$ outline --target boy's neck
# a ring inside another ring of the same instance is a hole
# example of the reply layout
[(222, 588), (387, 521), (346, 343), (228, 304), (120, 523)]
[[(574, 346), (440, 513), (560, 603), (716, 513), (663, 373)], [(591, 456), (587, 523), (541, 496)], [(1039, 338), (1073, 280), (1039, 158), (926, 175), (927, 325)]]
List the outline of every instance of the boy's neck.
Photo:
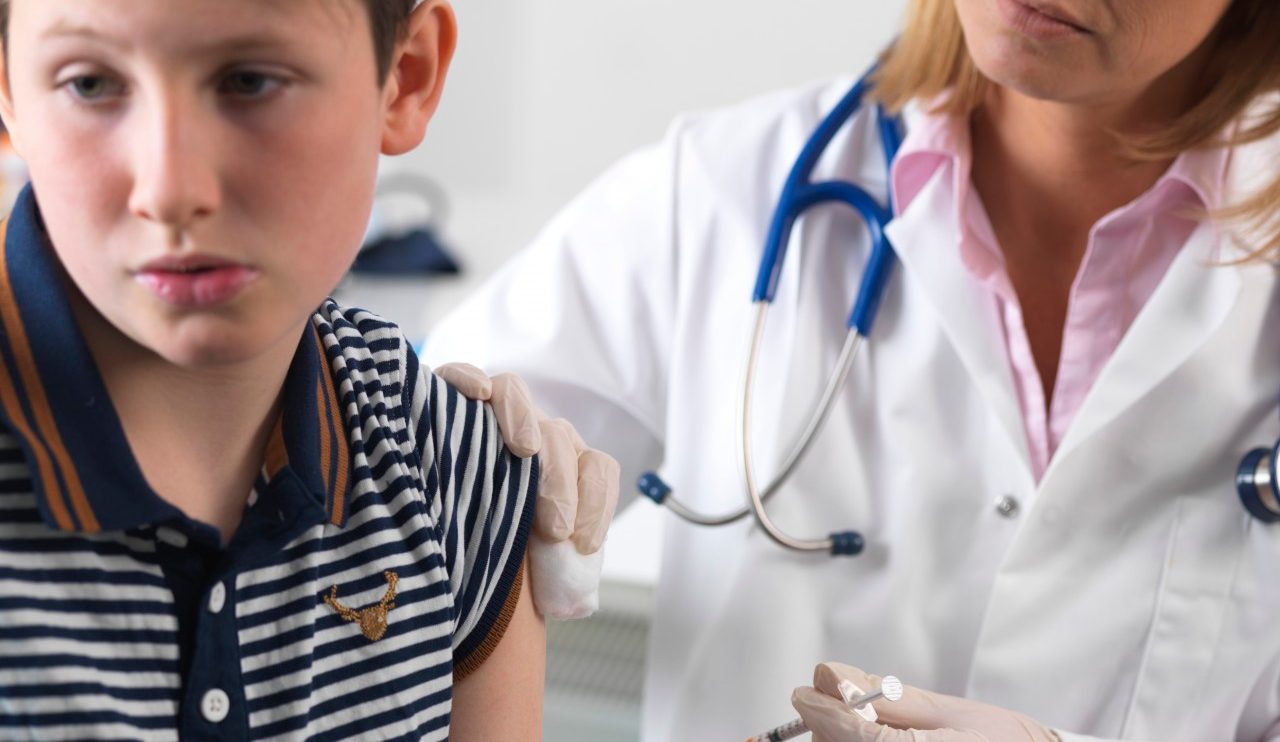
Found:
[(281, 410), (283, 385), (297, 346), (281, 347), (242, 364), (206, 369), (192, 369), (176, 366), (128, 338), (103, 318), (78, 291), (71, 290), (73, 312), (106, 387), (138, 465), (154, 492), (190, 517), (218, 528), (227, 544), (241, 520), (249, 493), (262, 466), (267, 441)]

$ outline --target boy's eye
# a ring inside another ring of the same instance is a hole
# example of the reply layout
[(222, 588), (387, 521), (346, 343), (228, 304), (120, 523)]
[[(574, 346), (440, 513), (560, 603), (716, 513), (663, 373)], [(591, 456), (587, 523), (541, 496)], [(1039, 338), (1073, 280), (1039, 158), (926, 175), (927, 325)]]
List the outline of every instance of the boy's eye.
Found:
[(81, 75), (69, 80), (69, 86), (77, 97), (89, 101), (93, 101), (120, 94), (122, 87), (119, 83), (101, 75)]
[(224, 78), (221, 87), (224, 92), (239, 96), (250, 97), (259, 97), (273, 90), (281, 82), (275, 77), (265, 73), (250, 71), (237, 71), (229, 74)]

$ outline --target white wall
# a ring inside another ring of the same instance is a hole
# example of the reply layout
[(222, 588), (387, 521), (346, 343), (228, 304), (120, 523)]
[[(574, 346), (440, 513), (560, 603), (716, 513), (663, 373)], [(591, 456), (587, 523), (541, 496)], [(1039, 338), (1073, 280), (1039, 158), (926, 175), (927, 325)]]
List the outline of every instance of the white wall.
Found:
[(603, 169), (630, 149), (660, 138), (671, 118), (681, 111), (722, 105), (759, 93), (828, 76), (859, 73), (893, 35), (906, 0), (475, 0), (455, 0), (462, 38), (443, 104), (423, 146), (410, 155), (385, 162), (387, 172), (409, 169), (439, 180), (449, 193), (452, 214), (445, 230), (450, 244), (466, 263), (468, 271), (462, 280), (388, 286), (357, 280), (341, 298), (382, 312), (418, 335), (453, 302), (528, 240), (555, 211)]

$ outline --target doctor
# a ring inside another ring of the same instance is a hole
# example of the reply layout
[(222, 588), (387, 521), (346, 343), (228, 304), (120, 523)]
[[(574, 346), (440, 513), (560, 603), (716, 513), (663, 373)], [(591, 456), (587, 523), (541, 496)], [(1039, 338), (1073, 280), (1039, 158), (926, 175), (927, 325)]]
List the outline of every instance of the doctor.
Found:
[[(1274, 0), (912, 0), (905, 29), (879, 71), (877, 94), (891, 109), (905, 108), (906, 139), (888, 176), (870, 106), (837, 136), (816, 173), (893, 194), (897, 218), (888, 228), (902, 266), (893, 274), (868, 347), (857, 359), (834, 413), (808, 457), (770, 506), (776, 523), (798, 535), (857, 528), (867, 547), (856, 559), (801, 555), (782, 550), (750, 521), (715, 530), (669, 517), (645, 694), (644, 738), (651, 741), (742, 739), (794, 716), (792, 690), (814, 675), (816, 688), (795, 690), (795, 703), (821, 740), (1280, 740), (1280, 528), (1251, 519), (1239, 505), (1232, 484), (1236, 465), (1246, 450), (1276, 439), (1280, 387), (1280, 294), (1266, 257), (1280, 248), (1280, 4)], [(622, 160), (545, 228), (533, 244), (438, 329), (427, 357), (516, 372), (548, 410), (571, 420), (587, 441), (619, 458), (626, 479), (657, 466), (680, 497), (705, 512), (730, 512), (744, 503), (735, 426), (752, 310), (748, 299), (775, 199), (800, 148), (849, 83), (847, 79), (768, 97), (675, 122), (664, 141)], [(861, 223), (843, 208), (806, 216), (795, 231), (765, 337), (755, 386), (753, 461), (760, 481), (769, 481), (801, 428), (845, 336), (843, 322), (869, 249)], [(868, 724), (829, 700), (840, 678), (874, 684), (863, 672), (893, 673), (911, 686), (898, 706), (876, 704), (888, 725)]]

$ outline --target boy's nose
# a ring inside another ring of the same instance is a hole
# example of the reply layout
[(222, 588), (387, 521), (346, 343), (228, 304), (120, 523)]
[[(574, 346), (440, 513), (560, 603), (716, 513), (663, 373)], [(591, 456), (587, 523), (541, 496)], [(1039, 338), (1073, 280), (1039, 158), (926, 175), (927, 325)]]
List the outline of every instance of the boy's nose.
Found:
[(179, 103), (170, 103), (150, 112), (136, 141), (134, 182), (129, 204), (131, 211), (137, 216), (179, 233), (217, 211), (221, 203), (220, 185), (214, 156), (215, 140), (211, 132), (203, 132), (199, 113)]

